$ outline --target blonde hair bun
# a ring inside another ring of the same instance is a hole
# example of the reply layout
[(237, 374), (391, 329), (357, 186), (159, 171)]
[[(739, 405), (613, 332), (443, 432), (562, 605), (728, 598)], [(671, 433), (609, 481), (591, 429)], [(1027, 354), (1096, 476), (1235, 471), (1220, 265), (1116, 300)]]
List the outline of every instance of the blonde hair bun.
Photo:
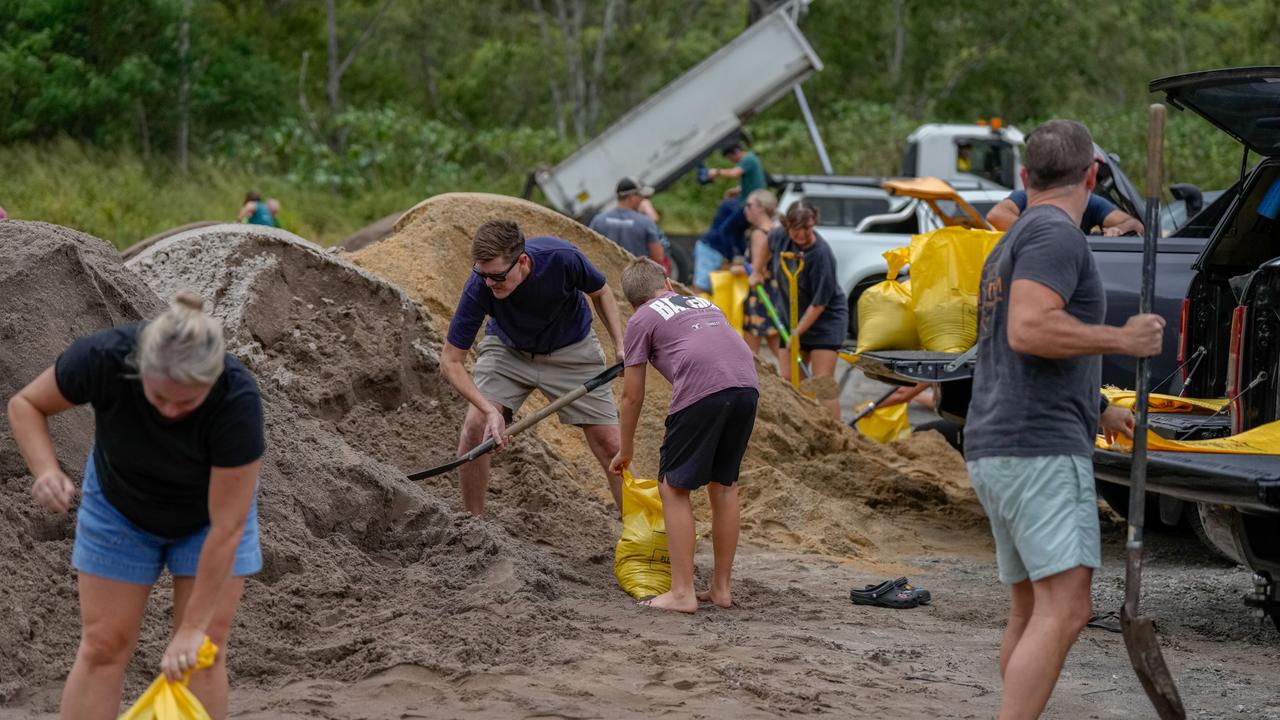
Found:
[(183, 384), (211, 386), (219, 378), (224, 368), (225, 342), (220, 321), (203, 312), (204, 301), (199, 295), (185, 290), (175, 294), (169, 308), (146, 324), (141, 333), (135, 353), (138, 370), (145, 375), (162, 375)]
[(204, 300), (198, 295), (189, 291), (184, 290), (178, 292), (173, 299), (173, 303), (180, 306), (196, 311), (203, 311), (204, 305)]

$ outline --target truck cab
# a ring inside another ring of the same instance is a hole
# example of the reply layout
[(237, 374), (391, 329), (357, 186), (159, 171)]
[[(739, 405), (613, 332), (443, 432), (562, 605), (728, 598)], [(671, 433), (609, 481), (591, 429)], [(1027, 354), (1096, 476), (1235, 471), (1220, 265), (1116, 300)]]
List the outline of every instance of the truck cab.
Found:
[(1023, 189), (1021, 177), (1021, 151), (1024, 141), (1024, 134), (1015, 127), (1003, 128), (997, 120), (985, 125), (947, 124), (930, 123), (919, 127), (908, 137), (903, 162), (903, 175), (909, 177), (935, 177), (951, 182), (975, 182), (992, 189), (1005, 188), (1009, 190)]

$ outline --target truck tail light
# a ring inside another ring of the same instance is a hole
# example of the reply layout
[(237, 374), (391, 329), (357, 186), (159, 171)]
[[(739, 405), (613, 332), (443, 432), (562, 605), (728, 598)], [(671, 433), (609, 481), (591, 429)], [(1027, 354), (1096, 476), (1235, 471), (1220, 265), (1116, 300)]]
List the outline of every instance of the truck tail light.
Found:
[(1232, 314), (1228, 360), (1227, 395), (1231, 400), (1232, 434), (1238, 434), (1241, 430), (1241, 426), (1243, 415), (1243, 408), (1239, 395), (1241, 387), (1244, 335), (1247, 313), (1247, 307), (1242, 305), (1236, 307)]

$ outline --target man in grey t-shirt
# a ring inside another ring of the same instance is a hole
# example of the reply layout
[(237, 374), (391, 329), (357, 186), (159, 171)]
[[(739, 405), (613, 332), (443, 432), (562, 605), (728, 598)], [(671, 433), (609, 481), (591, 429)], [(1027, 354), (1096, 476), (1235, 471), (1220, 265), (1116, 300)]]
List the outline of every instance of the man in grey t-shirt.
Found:
[(1122, 354), (1145, 358), (1160, 353), (1164, 322), (1157, 314), (1134, 315), (1123, 327), (1104, 326), (1105, 298), (1101, 281), (1080, 223), (1097, 176), (1089, 130), (1075, 121), (1052, 120), (1028, 136), (1023, 178), (1029, 193), (1028, 207), (985, 260), (980, 288), (978, 354), (972, 400), (965, 427), (965, 452), (972, 484), (991, 522), (1001, 582), (1011, 586), (1011, 610), (999, 653), (1004, 692), (1000, 718), (1038, 718), (1053, 689), (1069, 649), (1091, 615), (1090, 587), (1093, 569), (1101, 566), (1100, 537), (1091, 460), (1096, 431), (1131, 434), (1133, 414), (1122, 408), (1102, 408), (1100, 389), (1100, 354)]
[(653, 194), (653, 188), (643, 185), (631, 178), (623, 178), (616, 187), (617, 207), (598, 215), (590, 222), (590, 228), (611, 240), (638, 257), (648, 257), (665, 266), (664, 260), (665, 252), (661, 233), (652, 219), (638, 210), (643, 200)]

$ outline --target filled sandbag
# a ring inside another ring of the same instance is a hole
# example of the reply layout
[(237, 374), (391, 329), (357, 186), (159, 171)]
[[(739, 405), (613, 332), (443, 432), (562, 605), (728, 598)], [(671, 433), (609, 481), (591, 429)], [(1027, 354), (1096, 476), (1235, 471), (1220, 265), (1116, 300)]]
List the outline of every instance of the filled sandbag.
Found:
[(856, 352), (860, 353), (878, 350), (907, 350), (919, 348), (919, 342), (909, 282), (905, 283), (898, 282), (897, 277), (909, 259), (909, 247), (902, 247), (883, 253), (888, 266), (887, 279), (865, 290), (859, 298), (857, 305), (858, 331)]
[(671, 569), (661, 500), (657, 479), (635, 479), (628, 470), (623, 471), (622, 533), (615, 550), (615, 575), (622, 589), (638, 600), (668, 592), (671, 584)]
[(916, 326), (923, 349), (936, 352), (960, 353), (972, 346), (977, 340), (977, 301), (983, 263), (1002, 235), (1000, 232), (956, 227), (945, 227), (931, 232), (913, 236), (910, 249), (912, 307), (914, 311)]

